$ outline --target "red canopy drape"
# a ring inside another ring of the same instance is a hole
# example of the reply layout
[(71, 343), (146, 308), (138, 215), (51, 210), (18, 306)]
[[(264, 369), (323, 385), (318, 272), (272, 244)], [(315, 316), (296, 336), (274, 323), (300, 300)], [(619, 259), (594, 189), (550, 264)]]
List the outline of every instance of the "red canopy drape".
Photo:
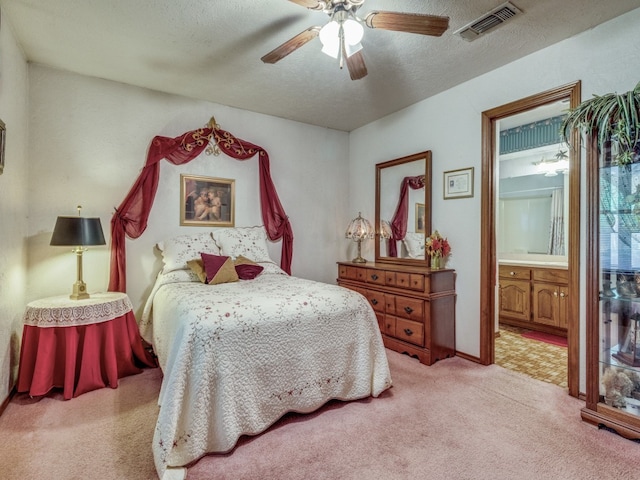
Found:
[(388, 255), (392, 257), (397, 257), (397, 241), (404, 239), (407, 231), (408, 211), (408, 196), (409, 188), (414, 189), (424, 188), (425, 184), (425, 178), (423, 174), (420, 176), (406, 177), (402, 180), (398, 205), (395, 213), (390, 223), (391, 230), (392, 234), (388, 242)]
[(270, 240), (274, 241), (282, 238), (281, 268), (290, 274), (293, 249), (293, 233), (287, 216), (281, 204), (271, 178), (269, 158), (268, 154), (263, 148), (237, 138), (220, 128), (212, 121), (211, 126), (187, 132), (176, 138), (157, 136), (152, 140), (145, 165), (135, 183), (113, 216), (111, 223), (111, 258), (109, 291), (126, 291), (126, 265), (125, 236), (136, 239), (145, 231), (159, 182), (160, 160), (165, 159), (175, 165), (187, 163), (195, 158), (205, 150), (210, 141), (214, 141), (222, 152), (238, 160), (245, 160), (257, 154), (259, 161), (261, 212), (266, 231)]

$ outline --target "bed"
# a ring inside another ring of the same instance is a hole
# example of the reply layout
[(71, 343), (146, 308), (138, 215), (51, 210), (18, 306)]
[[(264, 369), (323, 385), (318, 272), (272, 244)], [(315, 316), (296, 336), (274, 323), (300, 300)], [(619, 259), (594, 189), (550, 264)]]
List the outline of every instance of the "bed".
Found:
[[(392, 385), (388, 364), (376, 318), (367, 300), (360, 294), (341, 287), (289, 276), (269, 259), (263, 227), (216, 230), (213, 242), (211, 234), (184, 235), (161, 243), (164, 265), (156, 280), (139, 322), (142, 336), (153, 346), (164, 375), (158, 402), (160, 407), (153, 442), (154, 461), (160, 478), (185, 478), (185, 466), (207, 453), (231, 451), (241, 436), (260, 434), (287, 412), (310, 413), (332, 399), (351, 400), (378, 395)], [(203, 283), (201, 273), (194, 270), (193, 260), (199, 256), (203, 259), (218, 258), (245, 259), (252, 265), (254, 277), (215, 284)]]

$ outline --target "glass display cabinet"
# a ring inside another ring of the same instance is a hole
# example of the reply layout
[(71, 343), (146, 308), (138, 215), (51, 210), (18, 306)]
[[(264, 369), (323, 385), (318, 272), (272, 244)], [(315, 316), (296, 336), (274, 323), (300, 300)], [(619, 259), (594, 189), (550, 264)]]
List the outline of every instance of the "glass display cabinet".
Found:
[[(587, 195), (588, 199), (587, 294), (587, 390), (586, 406), (582, 411), (582, 418), (601, 427), (611, 429), (630, 439), (640, 439), (640, 163), (619, 164), (615, 142), (608, 142), (598, 148), (596, 138), (591, 138), (587, 155), (588, 175)], [(634, 161), (640, 160), (636, 154)]]

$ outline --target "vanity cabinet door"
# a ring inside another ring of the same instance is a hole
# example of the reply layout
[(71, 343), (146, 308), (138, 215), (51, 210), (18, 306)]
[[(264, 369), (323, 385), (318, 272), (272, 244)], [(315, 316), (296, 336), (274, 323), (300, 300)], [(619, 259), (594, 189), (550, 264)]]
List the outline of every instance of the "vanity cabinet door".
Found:
[(507, 317), (523, 321), (530, 322), (531, 318), (530, 299), (531, 295), (530, 288), (530, 282), (527, 280), (522, 280), (500, 279), (499, 292), (500, 301), (499, 302), (499, 315), (502, 317)]
[(532, 311), (533, 315), (532, 320), (535, 323), (567, 329), (568, 293), (568, 270), (554, 269), (532, 269)]
[(533, 288), (533, 322), (553, 326), (560, 326), (560, 306), (559, 287), (556, 285), (540, 283), (534, 283)]

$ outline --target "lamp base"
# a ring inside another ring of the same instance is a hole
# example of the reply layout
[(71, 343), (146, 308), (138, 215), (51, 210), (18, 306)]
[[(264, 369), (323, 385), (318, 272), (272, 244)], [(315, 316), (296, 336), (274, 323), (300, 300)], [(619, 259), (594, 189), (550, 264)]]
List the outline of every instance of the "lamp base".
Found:
[(360, 256), (358, 256), (352, 260), (352, 263), (366, 263), (367, 261), (366, 259)]
[(70, 296), (70, 299), (75, 300), (79, 300), (91, 298), (90, 297), (86, 290), (86, 285), (83, 281), (78, 281), (74, 283), (72, 293)]

